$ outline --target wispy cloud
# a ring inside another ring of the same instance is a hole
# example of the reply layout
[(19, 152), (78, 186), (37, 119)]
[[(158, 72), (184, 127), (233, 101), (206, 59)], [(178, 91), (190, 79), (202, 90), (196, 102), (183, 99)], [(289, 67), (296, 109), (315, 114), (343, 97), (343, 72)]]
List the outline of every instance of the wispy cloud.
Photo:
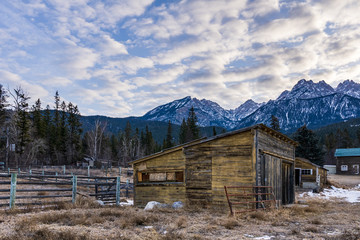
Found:
[(45, 103), (51, 103), (55, 91), (59, 90), (63, 98), (78, 104), (82, 114), (100, 114), (112, 116), (140, 115), (160, 104), (189, 95), (212, 100), (227, 108), (235, 108), (250, 97), (259, 102), (275, 98), (285, 89), (290, 87), (302, 77), (318, 81), (323, 79), (334, 85), (344, 79), (359, 80), (360, 74), (359, 58), (360, 30), (360, 2), (353, 0), (319, 0), (295, 1), (261, 0), (257, 1), (219, 0), (178, 0), (174, 1), (152, 0), (126, 0), (122, 1), (104, 0), (89, 1), (85, 0), (6, 0), (0, 2), (0, 76), (3, 85), (15, 86), (21, 84), (35, 98), (41, 97)]

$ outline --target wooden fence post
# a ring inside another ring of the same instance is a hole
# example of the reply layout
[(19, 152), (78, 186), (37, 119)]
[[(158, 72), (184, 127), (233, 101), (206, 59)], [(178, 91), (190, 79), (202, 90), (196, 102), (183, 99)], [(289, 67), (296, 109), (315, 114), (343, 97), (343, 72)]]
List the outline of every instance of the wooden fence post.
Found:
[(63, 175), (67, 174), (66, 173), (66, 167), (67, 166), (63, 165)]
[(11, 175), (11, 181), (10, 196), (10, 200), (9, 205), (10, 209), (13, 209), (15, 206), (16, 191), (16, 187), (17, 175), (18, 174), (14, 173), (12, 174)]
[(88, 177), (90, 177), (90, 166), (88, 166)]
[(30, 168), (29, 172), (30, 176), (29, 178), (31, 181), (32, 170)]
[(116, 205), (119, 206), (120, 204), (120, 183), (121, 185), (120, 181), (120, 177), (117, 177), (116, 180)]
[(74, 175), (72, 181), (72, 202), (74, 205), (76, 200), (77, 184), (77, 177), (78, 176)]
[(18, 174), (22, 173), (21, 172), (21, 169), (19, 167), (18, 169)]
[(56, 172), (55, 176), (56, 174), (56, 183), (58, 180), (57, 175), (58, 177), (58, 172)]
[(10, 175), (10, 168), (8, 168), (8, 175)]
[(128, 191), (129, 187), (129, 179), (127, 179), (126, 182), (126, 198), (128, 198), (129, 190)]

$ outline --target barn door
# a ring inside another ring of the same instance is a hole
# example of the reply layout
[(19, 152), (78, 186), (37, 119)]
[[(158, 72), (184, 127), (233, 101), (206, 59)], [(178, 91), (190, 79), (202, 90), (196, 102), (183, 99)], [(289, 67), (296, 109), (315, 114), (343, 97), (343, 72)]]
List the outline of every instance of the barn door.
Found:
[(291, 181), (292, 175), (292, 165), (288, 163), (284, 163), (283, 161), (282, 166), (282, 204), (287, 204), (292, 202), (292, 179)]

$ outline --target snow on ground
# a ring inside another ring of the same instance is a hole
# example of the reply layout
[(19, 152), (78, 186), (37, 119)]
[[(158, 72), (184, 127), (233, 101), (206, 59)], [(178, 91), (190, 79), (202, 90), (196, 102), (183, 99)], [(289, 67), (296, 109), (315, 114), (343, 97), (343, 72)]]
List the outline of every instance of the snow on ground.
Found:
[(130, 206), (134, 205), (133, 200), (131, 200), (127, 199), (126, 201), (128, 202), (120, 202), (120, 206)]
[(337, 188), (333, 186), (332, 185), (330, 189), (324, 189), (324, 191), (320, 193), (306, 192), (299, 195), (300, 198), (309, 197), (313, 197), (325, 199), (338, 198), (342, 198), (346, 201), (351, 203), (360, 202), (360, 183), (358, 186), (352, 189), (347, 189)]

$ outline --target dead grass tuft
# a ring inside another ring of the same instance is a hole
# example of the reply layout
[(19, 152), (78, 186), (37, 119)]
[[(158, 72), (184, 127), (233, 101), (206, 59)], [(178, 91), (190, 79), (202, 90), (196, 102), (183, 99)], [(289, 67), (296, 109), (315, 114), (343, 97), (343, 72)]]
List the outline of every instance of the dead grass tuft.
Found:
[(185, 228), (187, 225), (187, 218), (185, 216), (181, 216), (177, 218), (176, 223), (177, 228)]
[(319, 229), (315, 226), (309, 226), (305, 228), (304, 231), (309, 232), (318, 233), (319, 231)]
[(230, 217), (231, 218), (228, 218), (222, 221), (220, 224), (227, 229), (234, 229), (236, 227), (241, 226), (238, 221), (234, 218)]
[(179, 233), (174, 230), (169, 230), (171, 231), (168, 231), (165, 235), (160, 238), (163, 240), (180, 240), (185, 239), (185, 236), (183, 234)]
[[(136, 226), (144, 225), (148, 224), (152, 224), (159, 221), (159, 219), (158, 215), (153, 212), (147, 211), (139, 210), (137, 211), (133, 211), (127, 212), (126, 216), (122, 218), (121, 218), (114, 223), (123, 229), (128, 228), (130, 228)], [(128, 213), (132, 212), (131, 213), (131, 214)]]
[(310, 221), (311, 224), (320, 225), (322, 224), (322, 221), (319, 219), (317, 218)]
[(264, 212), (260, 211), (254, 211), (256, 212), (251, 212), (249, 215), (250, 218), (259, 220), (264, 221), (267, 219), (266, 216), (266, 214)]
[(98, 208), (100, 207), (99, 203), (94, 200), (94, 199), (84, 196), (80, 196), (76, 198), (76, 200), (75, 204), (76, 208), (83, 208), (87, 209), (92, 208)]

